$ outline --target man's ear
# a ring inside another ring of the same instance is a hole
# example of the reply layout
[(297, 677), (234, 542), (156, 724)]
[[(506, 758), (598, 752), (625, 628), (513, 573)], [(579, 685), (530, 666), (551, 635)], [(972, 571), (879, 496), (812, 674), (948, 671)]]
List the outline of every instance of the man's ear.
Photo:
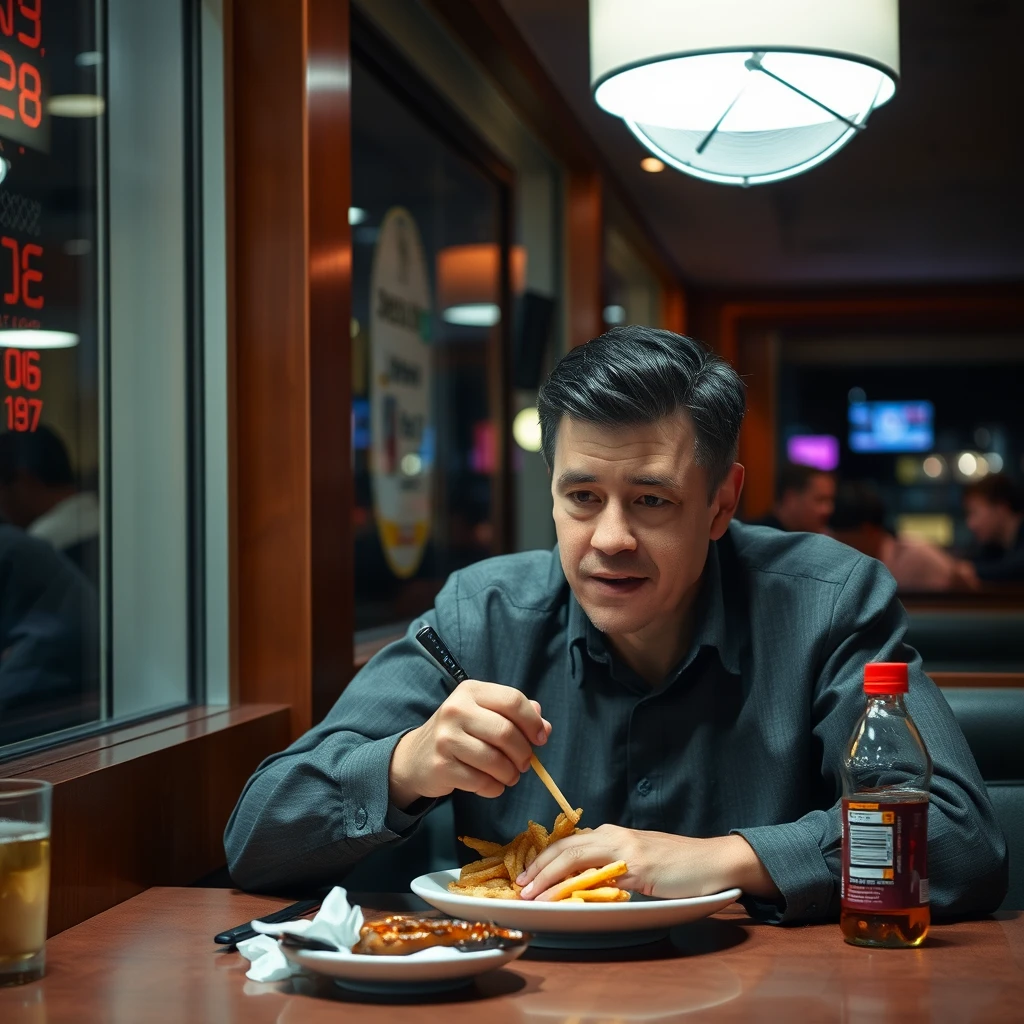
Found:
[(727, 473), (712, 502), (713, 517), (710, 528), (710, 540), (718, 540), (723, 536), (736, 512), (745, 477), (745, 467), (738, 463), (733, 463)]

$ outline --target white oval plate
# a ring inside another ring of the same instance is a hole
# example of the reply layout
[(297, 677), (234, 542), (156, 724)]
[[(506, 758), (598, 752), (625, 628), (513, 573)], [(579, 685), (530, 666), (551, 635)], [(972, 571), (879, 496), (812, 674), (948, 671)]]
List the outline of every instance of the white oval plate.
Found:
[(390, 991), (397, 985), (408, 991), (428, 991), (453, 987), (461, 981), (500, 967), (520, 957), (529, 945), (524, 943), (507, 949), (493, 949), (463, 953), (453, 948), (436, 946), (403, 956), (356, 954), (347, 949), (336, 952), (317, 951), (281, 946), (282, 951), (289, 960), (309, 970), (332, 978), (350, 987), (369, 992)]
[(427, 902), (450, 916), (475, 920), (488, 920), (503, 926), (541, 933), (625, 932), (664, 929), (708, 916), (733, 903), (742, 893), (738, 887), (715, 894), (681, 899), (659, 899), (634, 895), (630, 901), (615, 903), (583, 903), (519, 901), (470, 897), (449, 892), (447, 885), (459, 877), (459, 868), (420, 875), (410, 883), (412, 891)]

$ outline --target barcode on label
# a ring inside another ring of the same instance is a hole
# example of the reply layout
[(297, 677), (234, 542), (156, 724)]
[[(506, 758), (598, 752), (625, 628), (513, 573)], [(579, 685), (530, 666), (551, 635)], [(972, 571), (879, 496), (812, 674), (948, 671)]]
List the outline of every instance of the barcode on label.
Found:
[(929, 903), (929, 880), (926, 878), (919, 881), (919, 901), (921, 905)]
[(888, 867), (893, 865), (893, 828), (888, 826), (862, 825), (852, 824), (848, 825), (850, 832), (850, 864), (880, 867)]

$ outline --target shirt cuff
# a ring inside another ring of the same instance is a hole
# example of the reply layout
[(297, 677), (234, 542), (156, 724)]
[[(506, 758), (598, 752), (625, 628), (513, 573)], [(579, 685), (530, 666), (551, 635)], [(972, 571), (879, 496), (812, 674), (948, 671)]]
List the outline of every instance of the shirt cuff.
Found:
[[(394, 750), (404, 733), (362, 743), (349, 753), (344, 762), (344, 775), (347, 785), (342, 795), (342, 834), (357, 844), (391, 841), (415, 824), (422, 815), (410, 815), (393, 807), (389, 797), (389, 769)], [(392, 828), (392, 822), (403, 827)]]
[(389, 801), (385, 820), (386, 828), (402, 838), (407, 838), (412, 835), (416, 827), (427, 813), (436, 806), (437, 800), (423, 797), (416, 800), (405, 810), (399, 809)]
[(781, 900), (775, 903), (749, 896), (739, 900), (752, 918), (769, 923), (781, 924), (799, 920), (821, 920), (829, 915), (835, 891), (835, 879), (821, 850), (817, 835), (800, 822), (736, 829), (730, 833), (740, 835), (750, 844), (780, 892)]

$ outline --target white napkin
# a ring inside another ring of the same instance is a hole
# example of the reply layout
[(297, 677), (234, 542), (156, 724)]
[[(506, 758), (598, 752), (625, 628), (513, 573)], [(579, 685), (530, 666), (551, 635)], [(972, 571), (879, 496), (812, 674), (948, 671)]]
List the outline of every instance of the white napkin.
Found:
[(344, 950), (349, 949), (358, 942), (364, 920), (361, 907), (349, 905), (346, 888), (336, 886), (324, 900), (319, 911), (312, 920), (304, 919), (269, 925), (255, 919), (251, 924), (254, 930), (261, 934), (237, 944), (238, 951), (252, 963), (246, 977), (254, 981), (269, 982), (284, 980), (301, 969), (285, 957), (274, 937), (285, 934), (300, 935), (321, 940)]

